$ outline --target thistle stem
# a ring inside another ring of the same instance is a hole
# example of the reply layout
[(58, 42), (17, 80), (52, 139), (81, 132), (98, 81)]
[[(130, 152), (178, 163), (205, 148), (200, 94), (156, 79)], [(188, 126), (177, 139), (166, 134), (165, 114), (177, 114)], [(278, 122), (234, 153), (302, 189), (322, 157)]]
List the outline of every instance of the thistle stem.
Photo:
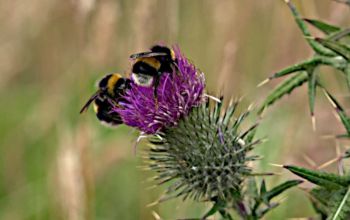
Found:
[(233, 220), (232, 216), (226, 211), (224, 210), (219, 210), (219, 212), (223, 218), (224, 219)]
[(302, 19), (299, 13), (294, 5), (291, 1), (287, 0), (286, 1), (286, 2), (291, 11), (298, 26), (304, 36), (307, 40), (311, 48), (318, 54), (326, 56), (331, 56), (331, 57), (336, 55), (335, 53), (327, 48), (326, 48), (311, 38), (312, 36), (307, 26), (303, 20)]
[(235, 192), (234, 191), (233, 196), (234, 194), (233, 207), (242, 218), (243, 219), (249, 219), (249, 214), (248, 216), (247, 210), (242, 198), (241, 192)]
[(237, 201), (236, 204), (236, 208), (239, 213), (242, 217), (246, 217), (247, 215), (246, 207), (245, 206), (241, 201)]

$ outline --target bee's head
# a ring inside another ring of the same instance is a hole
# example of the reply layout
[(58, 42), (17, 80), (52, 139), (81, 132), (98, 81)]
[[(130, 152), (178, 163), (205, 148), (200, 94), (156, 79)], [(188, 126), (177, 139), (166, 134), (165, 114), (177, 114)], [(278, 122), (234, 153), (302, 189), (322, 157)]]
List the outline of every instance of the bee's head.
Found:
[(156, 45), (152, 47), (151, 50), (153, 52), (161, 53), (165, 53), (167, 55), (159, 57), (160, 60), (169, 61), (175, 61), (176, 59), (175, 53), (171, 48), (164, 46)]
[(114, 85), (113, 88), (113, 92), (115, 93), (113, 93), (115, 97), (118, 97), (124, 94), (126, 90), (130, 89), (131, 87), (131, 80), (127, 78), (120, 78), (112, 85)]
[(98, 87), (99, 87), (101, 91), (106, 91), (109, 95), (114, 96), (118, 95), (121, 92), (127, 89), (130, 85), (130, 80), (128, 79), (123, 78), (120, 74), (116, 73), (112, 73), (114, 74), (109, 74), (102, 78), (99, 82)]
[(98, 88), (103, 91), (107, 89), (108, 87), (109, 81), (112, 77), (113, 74), (107, 74), (109, 75), (105, 75), (98, 83)]

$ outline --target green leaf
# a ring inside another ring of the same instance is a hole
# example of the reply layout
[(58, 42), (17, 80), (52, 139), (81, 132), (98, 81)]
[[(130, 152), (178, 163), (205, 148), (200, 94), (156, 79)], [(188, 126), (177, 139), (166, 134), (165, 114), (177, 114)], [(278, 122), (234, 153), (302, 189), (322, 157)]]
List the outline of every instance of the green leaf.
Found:
[(204, 219), (208, 218), (208, 217), (213, 215), (217, 212), (225, 207), (225, 203), (223, 201), (219, 200), (220, 201), (216, 201), (213, 205), (212, 208), (200, 219)]
[(266, 193), (267, 189), (266, 190), (266, 185), (265, 180), (262, 180), (260, 190), (260, 195), (262, 195)]
[(350, 0), (337, 0), (337, 2), (345, 4), (349, 6), (350, 6)]
[(348, 193), (348, 187), (343, 187), (337, 190), (331, 189), (327, 189), (323, 187), (317, 187), (310, 191), (310, 198), (315, 209), (321, 215), (322, 219), (345, 219), (343, 220), (349, 219), (350, 209), (350, 201)]
[(350, 158), (350, 149), (347, 149), (344, 153), (342, 157), (344, 159)]
[(339, 204), (338, 204), (336, 208), (332, 213), (327, 219), (332, 220), (345, 220), (349, 219), (350, 209), (350, 187), (349, 187), (346, 192)]
[(277, 72), (268, 79), (271, 79), (278, 78), (292, 73), (301, 71), (305, 71), (311, 68), (315, 68), (318, 65), (322, 63), (321, 59), (318, 57), (317, 57), (306, 61), (304, 61), (300, 63), (295, 64)]
[(227, 220), (233, 220), (232, 215), (231, 217), (230, 213), (225, 210), (219, 210), (220, 215), (221, 213), (222, 219)]
[(287, 169), (293, 173), (317, 185), (322, 186), (326, 188), (333, 189), (335, 189), (343, 187), (348, 187), (350, 183), (350, 176), (341, 176), (331, 173), (326, 173), (326, 172), (310, 170), (305, 168), (294, 166), (285, 166), (283, 167)]
[(275, 208), (281, 204), (279, 203), (273, 203), (271, 204), (267, 207), (263, 209), (257, 211), (257, 215), (258, 219), (262, 218), (265, 214)]
[(261, 106), (258, 111), (258, 114), (261, 114), (265, 108), (271, 105), (285, 95), (290, 93), (296, 88), (300, 86), (308, 80), (308, 76), (305, 71), (301, 73), (296, 75), (289, 78), (277, 86), (268, 96)]
[(252, 142), (256, 133), (258, 125), (260, 124), (258, 123), (255, 124), (249, 128), (239, 136), (240, 139), (244, 139), (246, 143), (248, 143)]
[(336, 32), (340, 30), (341, 30), (341, 28), (330, 24), (326, 23), (325, 22), (314, 19), (310, 19), (304, 18), (303, 20), (307, 22), (321, 31), (328, 35), (329, 34)]
[(326, 65), (331, 66), (342, 71), (347, 67), (347, 61), (341, 58), (337, 57), (329, 58), (331, 57), (329, 57), (316, 56), (311, 59), (295, 64), (277, 72), (268, 78), (268, 80), (269, 80), (277, 78), (291, 74), (295, 72), (304, 71), (310, 71), (310, 69), (313, 69), (320, 65)]
[(335, 109), (341, 120), (343, 125), (345, 128), (349, 137), (350, 134), (350, 119), (347, 115), (345, 111), (334, 97), (325, 89), (323, 89), (324, 92), (326, 96), (329, 100)]
[(330, 40), (334, 40), (336, 41), (342, 39), (342, 38), (350, 36), (350, 28), (346, 28), (348, 29), (341, 30), (332, 34), (331, 35), (326, 38)]
[(270, 201), (270, 200), (277, 196), (286, 190), (297, 185), (298, 185), (304, 181), (301, 180), (289, 180), (273, 188), (267, 192), (262, 195), (263, 202), (264, 201), (267, 205)]
[(347, 67), (346, 67), (344, 72), (346, 76), (347, 82), (347, 84), (350, 91), (350, 63), (348, 63)]
[(321, 44), (326, 47), (343, 57), (347, 60), (349, 61), (350, 59), (350, 48), (349, 48), (345, 45), (335, 41), (319, 38), (315, 38), (315, 40)]
[(317, 79), (317, 75), (314, 71), (314, 69), (311, 69), (309, 73), (308, 71), (309, 80), (308, 78), (308, 88), (309, 104), (311, 116), (313, 117), (314, 115), (315, 97), (316, 95)]
[(258, 195), (258, 191), (255, 177), (249, 177), (248, 180), (247, 189), (247, 193), (248, 193), (250, 197), (256, 198), (260, 195)]
[(318, 54), (320, 55), (329, 56), (333, 56), (335, 55), (334, 52), (323, 46), (314, 40), (311, 35), (306, 24), (301, 17), (299, 13), (291, 1), (286, 1), (286, 2), (292, 13), (299, 28), (302, 32), (304, 36), (307, 40), (312, 49)]
[(334, 138), (339, 139), (349, 139), (350, 137), (350, 135), (348, 134), (339, 134), (334, 136), (336, 137)]
[(320, 214), (322, 217), (322, 219), (326, 219), (330, 212), (330, 208), (329, 204), (331, 200), (331, 198), (337, 191), (324, 188), (325, 187), (315, 187), (309, 192), (311, 201), (316, 212)]

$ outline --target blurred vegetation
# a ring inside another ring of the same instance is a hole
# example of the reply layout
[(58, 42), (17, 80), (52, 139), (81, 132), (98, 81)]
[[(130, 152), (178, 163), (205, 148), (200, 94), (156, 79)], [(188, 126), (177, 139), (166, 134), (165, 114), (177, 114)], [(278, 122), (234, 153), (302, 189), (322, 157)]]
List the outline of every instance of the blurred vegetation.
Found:
[[(175, 200), (151, 207), (146, 206), (158, 198), (161, 192), (149, 188), (151, 173), (140, 170), (140, 158), (134, 155), (132, 147), (137, 135), (132, 129), (121, 126), (114, 130), (100, 125), (91, 111), (81, 116), (77, 113), (94, 90), (95, 81), (106, 73), (118, 71), (126, 74), (130, 68), (128, 56), (132, 53), (146, 49), (158, 42), (180, 45), (185, 54), (206, 74), (209, 92), (221, 91), (223, 87), (226, 94), (238, 97), (244, 95), (246, 104), (262, 100), (277, 81), (257, 90), (256, 85), (277, 70), (310, 56), (312, 52), (305, 42), (288, 9), (283, 1), (269, 0), (260, 1), (162, 0), (102, 0), (40, 1), (2, 0), (0, 4), (0, 98), (1, 102), (0, 115), (0, 219), (125, 219), (152, 219), (152, 209), (165, 219), (199, 216), (209, 207)], [(343, 133), (343, 129), (332, 113), (326, 98), (320, 98), (316, 103), (317, 130), (313, 132), (308, 107), (307, 88), (303, 87), (292, 96), (284, 98), (265, 114), (258, 136), (269, 136), (269, 142), (255, 150), (265, 158), (255, 165), (262, 171), (282, 171), (269, 165), (269, 163), (289, 164), (313, 168), (336, 156), (333, 139), (321, 139), (326, 134)], [(347, 7), (334, 1), (318, 0), (301, 1), (294, 0), (301, 14), (346, 27), (350, 25), (350, 13)], [(301, 190), (296, 188), (291, 190), (282, 205), (267, 215), (265, 219), (281, 219), (302, 217), (314, 215), (311, 205)], [(345, 110), (350, 98), (342, 95), (347, 85), (336, 83), (344, 80), (339, 74), (329, 74), (331, 68), (321, 68), (322, 76), (331, 79), (328, 89), (345, 103)], [(268, 187), (292, 177), (290, 173), (284, 172), (280, 175), (266, 179)], [(312, 28), (313, 36), (323, 37), (322, 33)], [(336, 167), (330, 166), (325, 169), (333, 172)], [(140, 154), (144, 146), (139, 146)], [(311, 185), (303, 184), (306, 189)]]

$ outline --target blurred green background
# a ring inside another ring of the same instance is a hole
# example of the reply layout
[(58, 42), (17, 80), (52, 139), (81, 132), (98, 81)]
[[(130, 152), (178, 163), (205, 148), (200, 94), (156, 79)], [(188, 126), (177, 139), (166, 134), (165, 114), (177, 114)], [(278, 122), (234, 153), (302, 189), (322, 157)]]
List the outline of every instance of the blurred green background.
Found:
[[(116, 72), (127, 73), (130, 68), (129, 54), (146, 50), (155, 43), (178, 44), (186, 55), (206, 74), (208, 91), (214, 93), (220, 91), (234, 97), (245, 96), (243, 106), (261, 101), (277, 82), (273, 82), (261, 88), (256, 88), (257, 84), (277, 70), (309, 56), (311, 52), (300, 33), (288, 9), (282, 0), (219, 0), (72, 0), (68, 1), (50, 0), (10, 1), (0, 0), (0, 116), (0, 219), (20, 220), (25, 219), (65, 219), (69, 220), (92, 219), (104, 220), (115, 219), (153, 219), (152, 210), (165, 219), (200, 217), (208, 207), (208, 203), (195, 204), (177, 199), (153, 206), (146, 207), (160, 196), (163, 188), (151, 189), (152, 183), (148, 181), (153, 174), (140, 169), (141, 159), (133, 153), (133, 145), (138, 132), (123, 126), (113, 129), (101, 126), (91, 110), (80, 116), (78, 111), (95, 90), (95, 81), (107, 73)], [(335, 157), (335, 140), (323, 139), (322, 135), (338, 133), (342, 130), (324, 97), (320, 96), (316, 103), (317, 132), (312, 131), (306, 95), (306, 88), (302, 88), (276, 104), (267, 111), (258, 135), (262, 137), (268, 137), (269, 141), (258, 147), (256, 151), (265, 157), (254, 165), (257, 171), (271, 171), (281, 174), (267, 179), (269, 186), (295, 176), (268, 164), (272, 163), (299, 165), (309, 167), (317, 166)], [(350, 14), (347, 6), (328, 0), (294, 0), (302, 15), (311, 18), (319, 18), (334, 24), (350, 26)], [(314, 214), (305, 194), (301, 189), (294, 188), (280, 198), (286, 202), (268, 215), (265, 219), (281, 219), (306, 217)], [(344, 89), (337, 84), (342, 80), (328, 74), (330, 70), (325, 67), (322, 71), (340, 97)], [(328, 166), (326, 170), (335, 171), (335, 166)], [(316, 36), (323, 36), (318, 31), (312, 30)], [(147, 146), (139, 146), (139, 154)], [(302, 188), (311, 187), (307, 183)]]

